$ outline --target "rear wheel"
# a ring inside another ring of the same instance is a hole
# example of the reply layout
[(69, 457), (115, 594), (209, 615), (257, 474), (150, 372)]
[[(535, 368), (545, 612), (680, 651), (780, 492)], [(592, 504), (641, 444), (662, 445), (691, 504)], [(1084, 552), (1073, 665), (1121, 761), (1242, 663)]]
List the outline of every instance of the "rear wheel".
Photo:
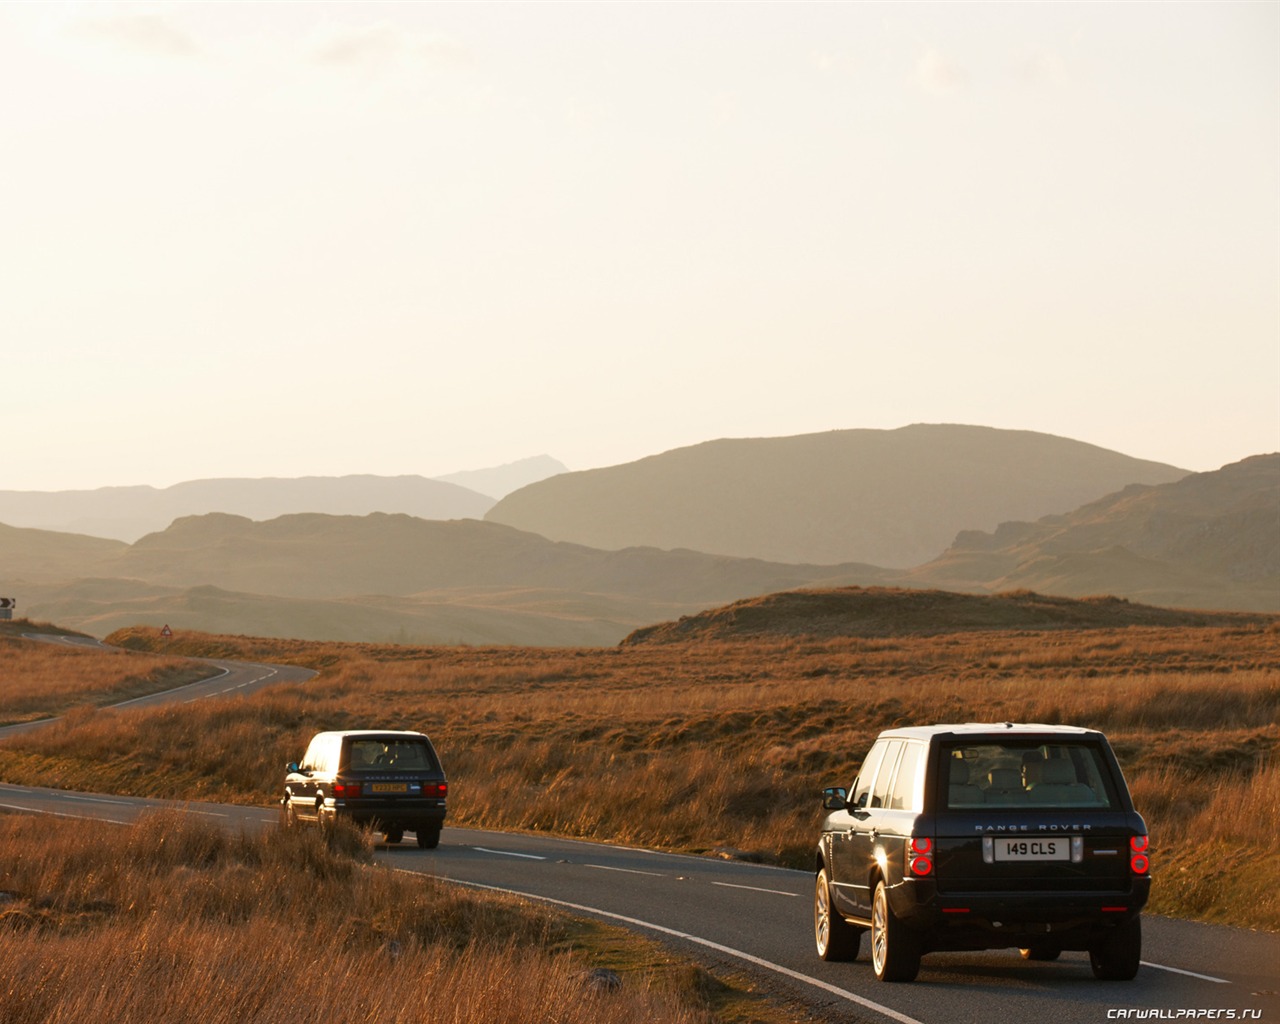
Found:
[(1130, 980), (1135, 977), (1139, 966), (1141, 954), (1141, 928), (1140, 917), (1136, 915), (1131, 919), (1116, 927), (1101, 941), (1090, 947), (1090, 963), (1095, 977), (1101, 980)]
[(844, 920), (832, 903), (826, 867), (817, 873), (814, 897), (814, 929), (816, 946), (819, 957), (826, 961), (850, 961), (857, 959), (861, 938), (861, 930), (850, 925)]
[(441, 831), (440, 826), (420, 828), (416, 834), (417, 844), (420, 848), (427, 849), (434, 849), (438, 847), (440, 841)]
[(871, 937), (873, 970), (879, 980), (889, 982), (910, 982), (917, 976), (922, 954), (922, 943), (919, 935), (907, 927), (893, 912), (888, 900), (886, 887), (882, 879), (877, 883), (873, 900)]
[(385, 841), (389, 844), (397, 844), (401, 842), (404, 834), (404, 830), (400, 828), (391, 828), (384, 832)]

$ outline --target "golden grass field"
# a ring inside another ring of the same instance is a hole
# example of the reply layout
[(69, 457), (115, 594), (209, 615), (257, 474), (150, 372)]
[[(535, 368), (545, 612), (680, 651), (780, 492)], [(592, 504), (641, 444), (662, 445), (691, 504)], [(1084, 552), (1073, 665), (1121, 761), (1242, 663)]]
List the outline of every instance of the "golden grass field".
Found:
[(207, 676), (208, 670), (183, 658), (47, 645), (22, 639), (13, 623), (4, 623), (5, 629), (0, 632), (0, 726), (54, 716), (84, 704), (106, 704), (177, 687)]
[[(570, 920), (530, 903), (467, 890), (369, 865), (369, 836), (346, 826), (327, 839), (317, 831), (271, 831), (258, 836), (236, 836), (181, 812), (166, 810), (127, 828), (50, 819), (34, 830), (25, 816), (0, 816), (0, 1020), (8, 1024), (137, 1024), (166, 1020), (227, 1024), (348, 1024), (389, 1021), (597, 1024), (711, 1024), (707, 994), (719, 991), (704, 971), (663, 956), (657, 945)], [(583, 978), (604, 957), (626, 980), (617, 992), (591, 988)]]
[(157, 796), (270, 804), (278, 798), (284, 762), (298, 758), (311, 734), (319, 729), (376, 726), (423, 729), (432, 735), (451, 776), (451, 823), (538, 831), (696, 852), (726, 851), (807, 868), (820, 818), (817, 794), (825, 784), (847, 784), (878, 730), (908, 723), (1015, 720), (1089, 725), (1109, 734), (1154, 839), (1152, 912), (1280, 930), (1280, 869), (1271, 851), (1280, 825), (1280, 630), (1275, 623), (1237, 626), (974, 632), (911, 637), (721, 640), (597, 649), (402, 647), (196, 636), (166, 643), (152, 630), (125, 630), (111, 642), (164, 653), (286, 661), (320, 669), (317, 679), (243, 699), (124, 714), (85, 707), (45, 731), (8, 740), (3, 766), (6, 781)]

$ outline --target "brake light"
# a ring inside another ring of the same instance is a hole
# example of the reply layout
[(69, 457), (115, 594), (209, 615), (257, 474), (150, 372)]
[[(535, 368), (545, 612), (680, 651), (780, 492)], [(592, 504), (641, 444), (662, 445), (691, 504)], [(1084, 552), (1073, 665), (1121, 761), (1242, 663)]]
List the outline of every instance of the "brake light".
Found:
[(1137, 835), (1130, 839), (1131, 856), (1130, 861), (1131, 870), (1134, 874), (1143, 875), (1147, 874), (1150, 868), (1148, 855), (1149, 839), (1148, 835)]
[(908, 864), (910, 872), (914, 875), (923, 877), (931, 874), (933, 869), (932, 842), (929, 837), (917, 836), (910, 839), (908, 850)]
[(422, 787), (423, 796), (428, 796), (445, 797), (447, 794), (447, 783), (430, 784), (424, 783)]
[(350, 783), (334, 782), (332, 788), (334, 798), (352, 798), (361, 796), (361, 785), (358, 783)]

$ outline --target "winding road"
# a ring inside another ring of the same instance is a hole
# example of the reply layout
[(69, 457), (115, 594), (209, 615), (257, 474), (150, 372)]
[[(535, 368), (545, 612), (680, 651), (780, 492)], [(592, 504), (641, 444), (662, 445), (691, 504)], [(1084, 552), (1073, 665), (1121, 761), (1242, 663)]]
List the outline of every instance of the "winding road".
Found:
[[(814, 953), (811, 920), (812, 877), (808, 872), (533, 835), (445, 827), (440, 848), (429, 852), (410, 845), (379, 845), (374, 857), (392, 868), (481, 889), (519, 894), (653, 935), (707, 962), (751, 973), (763, 985), (808, 1007), (819, 1020), (935, 1024), (977, 1024), (1098, 1022), (1112, 1020), (1280, 1020), (1280, 936), (1145, 915), (1143, 967), (1133, 982), (1096, 982), (1084, 953), (1066, 953), (1054, 963), (1023, 961), (1015, 951), (927, 955), (917, 983), (899, 986), (875, 981), (864, 951), (858, 963), (823, 963)], [(0, 784), (0, 809), (122, 823), (169, 802)], [(143, 707), (166, 700), (196, 700), (309, 677), (305, 669), (213, 661), (217, 674), (202, 682), (128, 703)], [(233, 828), (256, 829), (275, 825), (277, 809), (186, 802), (180, 806)], [(454, 780), (455, 787), (465, 792), (465, 780)]]

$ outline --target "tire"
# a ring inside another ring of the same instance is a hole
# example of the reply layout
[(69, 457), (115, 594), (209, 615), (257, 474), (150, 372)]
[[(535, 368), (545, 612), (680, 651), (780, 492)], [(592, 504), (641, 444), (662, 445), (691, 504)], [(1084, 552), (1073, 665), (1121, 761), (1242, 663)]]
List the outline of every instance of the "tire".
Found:
[(873, 971), (878, 979), (885, 982), (909, 982), (915, 979), (919, 970), (922, 953), (922, 942), (920, 936), (907, 927), (894, 913), (889, 903), (885, 883), (880, 879), (875, 888), (872, 911), (871, 945)]
[(1035, 944), (1031, 947), (1019, 949), (1023, 960), (1036, 961), (1054, 961), (1060, 957), (1062, 950), (1055, 946), (1047, 944)]
[(393, 828), (385, 831), (384, 835), (386, 843), (391, 844), (397, 844), (402, 841), (404, 834), (404, 830), (400, 828)]
[(428, 849), (434, 849), (438, 847), (440, 841), (441, 831), (440, 826), (434, 826), (432, 827), (419, 829), (416, 833), (417, 844), (419, 848)]
[(814, 934), (818, 956), (825, 961), (843, 962), (856, 960), (859, 952), (862, 930), (846, 923), (832, 903), (828, 881), (827, 869), (823, 867), (816, 876), (814, 900)]
[(287, 794), (281, 804), (281, 819), (283, 827), (290, 830), (296, 830), (299, 826), (299, 820), (293, 807), (290, 797)]
[(1089, 948), (1090, 964), (1095, 977), (1100, 980), (1132, 980), (1137, 973), (1141, 956), (1141, 927), (1140, 916), (1136, 916), (1113, 929), (1105, 938)]

